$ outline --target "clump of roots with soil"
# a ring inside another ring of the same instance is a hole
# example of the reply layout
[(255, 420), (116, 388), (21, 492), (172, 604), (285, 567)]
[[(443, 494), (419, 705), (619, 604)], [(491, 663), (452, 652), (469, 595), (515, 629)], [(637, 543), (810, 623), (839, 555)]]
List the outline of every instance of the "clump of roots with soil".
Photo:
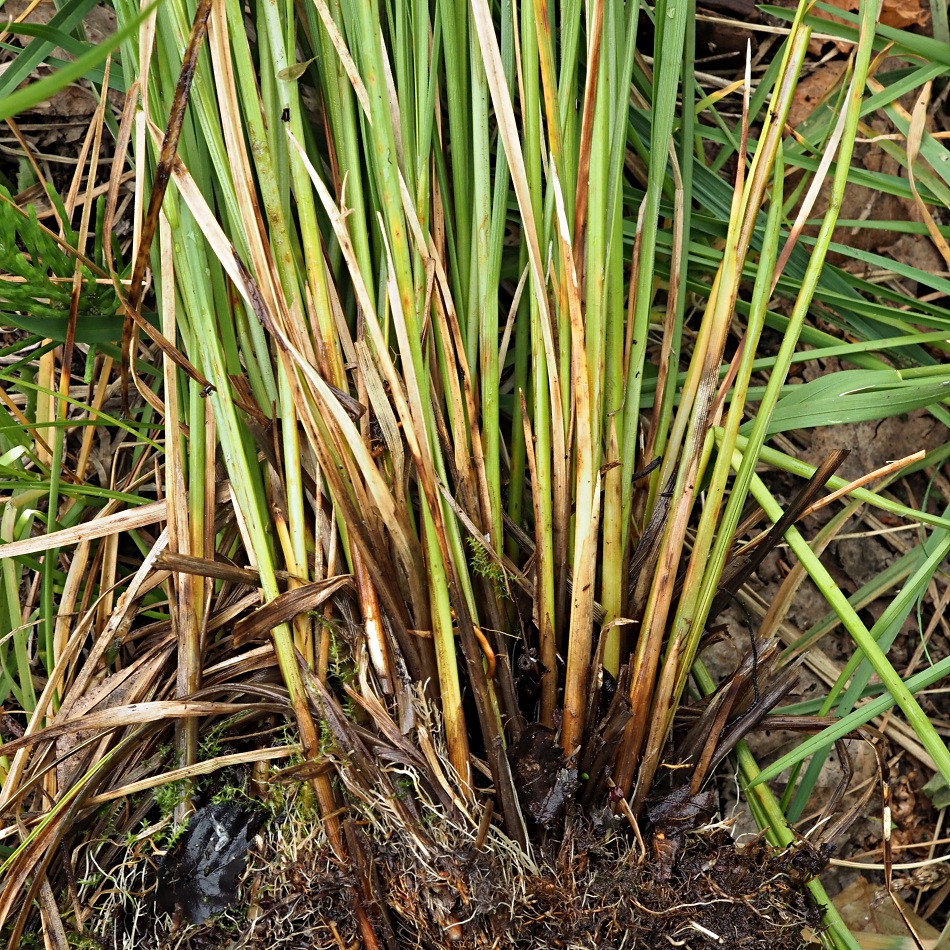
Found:
[[(713, 795), (679, 792), (651, 802), (642, 828), (616, 794), (599, 807), (585, 811), (573, 800), (540, 822), (530, 819), (531, 845), (521, 848), (496, 825), (489, 796), (472, 808), (452, 791), (457, 781), (447, 764), (440, 720), (419, 694), (413, 704), (420, 732), (433, 755), (427, 760), (349, 723), (329, 697), (330, 719), (342, 730), (323, 764), (337, 774), (347, 807), (338, 824), (350, 859), (341, 861), (316, 807), (312, 788), (293, 774), (300, 766), (268, 770), (259, 802), (248, 796), (255, 781), (250, 768), (231, 770), (229, 788), (206, 788), (207, 801), (171, 839), (145, 836), (118, 858), (116, 869), (94, 881), (90, 875), (76, 896), (82, 904), (97, 908), (88, 930), (99, 946), (113, 950), (136, 948), (322, 950), (360, 945), (394, 950), (404, 947), (517, 950), (700, 947), (721, 945), (759, 950), (796, 950), (822, 931), (822, 912), (807, 895), (806, 884), (823, 869), (828, 852), (803, 839), (781, 849), (759, 834), (735, 841), (731, 821), (715, 820)], [(536, 729), (520, 749), (522, 774), (529, 756), (536, 783), (544, 780), (538, 762), (558, 760), (552, 735)], [(86, 864), (96, 866), (98, 850), (88, 847)]]

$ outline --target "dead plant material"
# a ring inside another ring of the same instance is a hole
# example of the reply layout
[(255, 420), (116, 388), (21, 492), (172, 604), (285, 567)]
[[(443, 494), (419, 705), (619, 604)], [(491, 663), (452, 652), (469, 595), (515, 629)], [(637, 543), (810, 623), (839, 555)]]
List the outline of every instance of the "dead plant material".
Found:
[[(551, 729), (530, 725), (510, 750), (508, 759), (532, 823), (532, 847), (524, 848), (506, 833), (492, 811), (457, 794), (459, 778), (450, 769), (442, 723), (420, 687), (409, 693), (413, 727), (404, 734), (365, 681), (344, 686), (353, 708), (348, 716), (319, 678), (305, 677), (311, 701), (326, 727), (320, 768), (335, 771), (348, 857), (333, 848), (302, 763), (280, 770), (262, 763), (217, 770), (215, 782), (201, 787), (201, 798), (229, 805), (205, 804), (178, 840), (168, 818), (157, 822), (154, 800), (101, 796), (115, 779), (108, 774), (87, 789), (100, 797), (83, 805), (83, 821), (64, 821), (59, 831), (76, 893), (62, 922), (68, 933), (112, 950), (240, 950), (467, 948), (598, 950), (728, 947), (769, 950), (806, 947), (805, 931), (820, 931), (822, 910), (807, 899), (804, 885), (823, 868), (825, 854), (807, 841), (780, 851), (761, 837), (736, 845), (725, 823), (712, 823), (712, 799), (691, 793), (689, 783), (648, 807), (642, 842), (610, 793), (581, 805), (575, 798), (574, 777)], [(258, 720), (267, 737), (280, 728), (287, 705), (260, 700), (280, 696), (271, 685), (227, 686), (255, 704), (210, 703), (213, 712), (230, 714), (219, 726), (220, 742), (245, 742), (248, 722)], [(616, 690), (598, 733), (603, 748), (611, 749), (630, 715), (624, 689)], [(732, 709), (742, 709), (752, 687), (747, 669)], [(762, 645), (763, 691), (768, 687), (769, 645)], [(50, 865), (57, 895), (63, 890), (63, 872)], [(56, 735), (33, 736), (36, 753)], [(146, 777), (162, 767), (151, 760), (140, 765)], [(76, 847), (73, 828), (93, 828)], [(28, 931), (39, 924), (18, 906)], [(128, 748), (145, 748), (131, 736)]]
[[(760, 836), (742, 845), (733, 841), (725, 824), (706, 826), (681, 835), (677, 856), (664, 880), (658, 862), (646, 858), (622, 825), (606, 809), (589, 818), (571, 817), (563, 841), (542, 848), (533, 860), (492, 824), (480, 849), (476, 825), (453, 821), (438, 807), (424, 812), (425, 835), (419, 836), (385, 801), (353, 803), (361, 818), (349, 826), (361, 857), (346, 867), (339, 865), (301, 786), (292, 806), (260, 832), (234, 907), (197, 925), (166, 914), (140, 911), (154, 903), (140, 896), (134, 911), (126, 890), (134, 880), (147, 894), (154, 890), (154, 873), (143, 860), (122, 871), (123, 887), (102, 888), (108, 906), (94, 916), (97, 939), (111, 950), (175, 946), (181, 950), (335, 950), (356, 946), (473, 950), (490, 947), (500, 950), (600, 950), (728, 947), (749, 950), (794, 950), (808, 946), (806, 933), (821, 930), (821, 912), (803, 896), (804, 883), (824, 866), (824, 855), (806, 841), (779, 851)], [(421, 793), (415, 777), (405, 772), (397, 786), (408, 799)], [(361, 922), (358, 907), (369, 911)]]

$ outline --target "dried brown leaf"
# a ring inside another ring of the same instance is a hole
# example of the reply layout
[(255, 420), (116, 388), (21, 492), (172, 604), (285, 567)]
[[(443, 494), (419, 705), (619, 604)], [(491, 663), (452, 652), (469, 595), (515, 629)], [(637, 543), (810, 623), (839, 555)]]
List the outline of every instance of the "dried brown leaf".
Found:
[[(879, 22), (884, 25), (900, 29), (913, 26), (922, 27), (930, 22), (930, 9), (919, 0), (883, 0)], [(859, 11), (860, 0), (827, 0), (828, 4), (847, 12), (855, 13)], [(814, 12), (817, 17), (834, 22), (845, 24), (845, 20), (815, 7)], [(850, 52), (854, 44), (850, 41), (838, 40), (835, 45), (844, 52)], [(813, 40), (815, 52), (819, 51), (823, 41)]]
[(845, 71), (847, 64), (844, 59), (836, 59), (822, 64), (798, 83), (788, 117), (788, 124), (796, 130), (808, 118), (839, 82)]
[[(0, 746), (0, 753), (7, 755), (45, 739), (49, 739), (82, 729), (91, 732), (97, 729), (108, 730), (139, 724), (156, 722), (168, 719), (184, 719), (193, 717), (218, 716), (247, 712), (251, 707), (245, 703), (225, 703), (182, 701), (156, 701), (136, 704), (84, 714), (49, 726), (30, 735), (19, 738)], [(254, 707), (264, 711), (284, 712), (284, 707), (277, 704), (265, 704)]]
[(267, 636), (273, 628), (292, 619), (302, 613), (313, 610), (342, 589), (353, 586), (353, 579), (351, 575), (341, 575), (330, 580), (313, 583), (287, 591), (259, 608), (252, 614), (234, 625), (234, 646), (241, 646), (253, 639)]

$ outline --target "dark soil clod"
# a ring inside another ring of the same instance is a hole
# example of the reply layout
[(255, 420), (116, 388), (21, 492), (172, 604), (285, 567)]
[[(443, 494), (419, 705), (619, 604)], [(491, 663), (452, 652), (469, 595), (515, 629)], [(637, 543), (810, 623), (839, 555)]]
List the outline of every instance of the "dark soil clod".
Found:
[(173, 849), (168, 852), (160, 865), (156, 898), (159, 907), (170, 914), (184, 917), (195, 923), (202, 923), (213, 914), (221, 912), (234, 903), (237, 897), (237, 883), (246, 865), (248, 848), (262, 820), (262, 811), (225, 802), (206, 805), (193, 815), (186, 830)]

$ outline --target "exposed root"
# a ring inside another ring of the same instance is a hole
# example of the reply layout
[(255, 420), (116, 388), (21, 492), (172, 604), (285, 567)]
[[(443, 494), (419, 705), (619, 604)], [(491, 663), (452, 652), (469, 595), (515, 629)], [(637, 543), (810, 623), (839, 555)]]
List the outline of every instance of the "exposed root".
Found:
[(820, 913), (803, 897), (803, 868), (814, 856), (798, 850), (778, 852), (761, 839), (738, 848), (721, 824), (685, 835), (668, 880), (658, 880), (656, 860), (644, 854), (610, 815), (573, 819), (562, 842), (531, 859), (492, 825), (480, 849), (477, 829), (459, 828), (434, 807), (423, 813), (423, 827), (414, 831), (394, 820), (390, 807), (370, 814), (363, 801), (361, 820), (351, 826), (363, 855), (349, 867), (338, 866), (303, 791), (259, 833), (233, 909), (198, 926), (154, 912), (154, 863), (144, 859), (129, 863), (98, 896), (106, 902), (93, 917), (93, 938), (110, 950), (241, 950), (344, 950), (369, 945), (357, 922), (356, 900), (366, 909), (378, 947), (394, 950), (406, 948), (528, 950), (606, 950), (728, 947), (752, 950), (796, 950), (807, 945), (802, 931), (820, 929)]

